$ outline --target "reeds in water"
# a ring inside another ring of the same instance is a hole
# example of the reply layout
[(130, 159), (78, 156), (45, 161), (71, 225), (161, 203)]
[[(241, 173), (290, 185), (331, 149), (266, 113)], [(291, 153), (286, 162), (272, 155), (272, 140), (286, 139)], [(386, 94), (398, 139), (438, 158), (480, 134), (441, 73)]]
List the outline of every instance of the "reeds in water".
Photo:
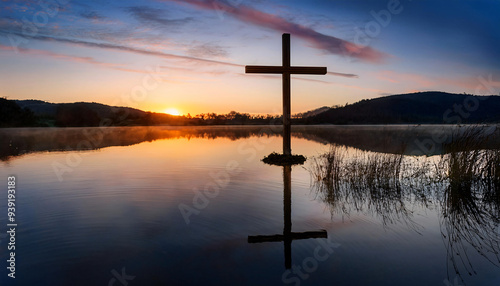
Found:
[(469, 274), (476, 273), (468, 257), (467, 249), (471, 247), (494, 264), (500, 265), (500, 149), (487, 149), (483, 147), (488, 138), (483, 129), (476, 126), (458, 129), (452, 140), (443, 146), (446, 153), (438, 157), (418, 157), (358, 151), (353, 152), (342, 146), (333, 145), (329, 152), (313, 159), (311, 171), (317, 193), (330, 208), (332, 215), (337, 212), (348, 215), (351, 211), (364, 212), (369, 211), (381, 217), (384, 225), (398, 221), (403, 222), (416, 230), (418, 226), (413, 223), (411, 210), (417, 202), (424, 206), (435, 203), (435, 207), (440, 207), (442, 233), (448, 252), (448, 256), (456, 272), (465, 269)]
[(332, 145), (329, 152), (313, 159), (312, 174), (318, 195), (329, 205), (333, 215), (336, 211), (348, 216), (351, 211), (363, 212), (370, 211), (382, 217), (384, 225), (395, 220), (407, 220), (410, 214), (403, 201), (404, 196), (401, 181), (404, 163), (402, 154), (383, 154), (358, 151), (350, 155), (346, 147)]

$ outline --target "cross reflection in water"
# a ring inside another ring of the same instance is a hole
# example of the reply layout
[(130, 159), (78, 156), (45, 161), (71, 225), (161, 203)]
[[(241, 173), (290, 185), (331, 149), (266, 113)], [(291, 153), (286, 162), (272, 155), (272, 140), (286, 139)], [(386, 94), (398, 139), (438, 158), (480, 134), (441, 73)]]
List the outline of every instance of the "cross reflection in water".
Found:
[(276, 242), (284, 242), (285, 262), (285, 268), (290, 269), (292, 264), (291, 251), (292, 253), (291, 245), (293, 240), (307, 239), (312, 238), (327, 238), (327, 231), (325, 230), (310, 231), (304, 232), (292, 232), (291, 209), (291, 165), (283, 166), (284, 194), (284, 225), (283, 234), (269, 235), (264, 235), (248, 236), (248, 242), (251, 243)]

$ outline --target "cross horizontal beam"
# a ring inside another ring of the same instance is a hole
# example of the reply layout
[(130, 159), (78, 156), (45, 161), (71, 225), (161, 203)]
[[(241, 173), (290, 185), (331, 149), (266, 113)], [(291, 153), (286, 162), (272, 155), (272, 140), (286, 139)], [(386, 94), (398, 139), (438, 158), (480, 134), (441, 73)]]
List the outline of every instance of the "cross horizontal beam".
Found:
[(282, 74), (286, 73), (291, 74), (303, 74), (320, 75), (324, 75), (328, 72), (326, 67), (308, 67), (294, 66), (290, 67), (276, 66), (245, 66), (245, 73), (251, 73), (274, 74)]
[(306, 232), (294, 233), (293, 232), (288, 235), (279, 234), (275, 235), (271, 235), (265, 236), (267, 235), (248, 236), (248, 242), (251, 243), (275, 242), (281, 242), (287, 240), (296, 240), (314, 238), (327, 238), (327, 230), (320, 230), (318, 231), (310, 231)]

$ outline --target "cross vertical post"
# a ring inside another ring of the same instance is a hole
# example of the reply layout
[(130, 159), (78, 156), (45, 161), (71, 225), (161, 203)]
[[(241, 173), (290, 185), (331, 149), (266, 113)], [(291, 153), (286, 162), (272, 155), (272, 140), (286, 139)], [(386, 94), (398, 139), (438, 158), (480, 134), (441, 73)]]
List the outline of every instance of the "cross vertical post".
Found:
[(283, 93), (283, 155), (291, 155), (291, 94), (290, 71), (289, 73), (291, 57), (290, 48), (290, 34), (282, 34), (282, 65), (284, 70), (282, 75)]
[(286, 33), (282, 35), (282, 66), (245, 66), (245, 73), (282, 74), (283, 109), (283, 153), (286, 157), (291, 155), (291, 74), (318, 75), (324, 75), (328, 72), (326, 67), (313, 67), (291, 66), (290, 35)]

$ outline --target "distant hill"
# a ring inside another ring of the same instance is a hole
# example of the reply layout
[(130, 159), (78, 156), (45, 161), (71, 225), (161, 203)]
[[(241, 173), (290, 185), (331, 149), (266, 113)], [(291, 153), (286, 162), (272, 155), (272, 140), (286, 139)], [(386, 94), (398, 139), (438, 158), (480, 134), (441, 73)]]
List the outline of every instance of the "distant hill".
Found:
[(301, 113), (297, 113), (292, 115), (293, 118), (305, 118), (314, 116), (324, 112), (330, 110), (330, 107), (324, 106), (316, 109)]
[[(475, 96), (464, 94), (454, 94), (442, 92), (420, 92), (418, 93), (394, 95), (366, 100), (345, 106), (323, 107), (303, 113), (293, 114), (292, 124), (446, 124), (469, 123), (500, 123), (500, 96)], [(253, 115), (232, 111), (227, 114), (204, 113), (193, 116), (174, 116), (169, 114), (148, 112), (132, 108), (111, 106), (94, 102), (60, 103), (51, 103), (38, 100), (8, 100), (0, 97), (0, 127), (33, 126), (81, 127), (90, 126), (113, 126), (188, 125), (257, 125), (282, 124), (280, 115)]]
[(141, 110), (127, 107), (121, 107), (111, 106), (94, 102), (90, 103), (86, 102), (68, 103), (52, 103), (39, 100), (14, 100), (21, 108), (27, 108), (31, 110), (36, 116), (41, 116), (45, 115), (52, 116), (56, 116), (58, 107), (63, 106), (68, 106), (77, 104), (86, 106), (95, 112), (102, 117), (109, 117), (113, 114), (122, 110), (126, 110), (131, 113), (137, 116), (143, 115), (147, 112)]
[(333, 124), (425, 124), (487, 123), (500, 122), (500, 96), (475, 96), (464, 94), (454, 94), (442, 92), (421, 92), (417, 93), (393, 95), (389, 96), (365, 100), (342, 107), (333, 108), (309, 118), (303, 123), (312, 124), (322, 124), (326, 123)]
[(36, 119), (33, 113), (29, 109), (24, 109), (17, 105), (14, 101), (8, 100), (4, 98), (0, 98), (0, 127), (17, 127), (32, 126), (36, 125)]
[(92, 126), (109, 125), (114, 126), (155, 125), (159, 124), (178, 125), (184, 125), (183, 118), (167, 114), (148, 112), (137, 109), (126, 107), (117, 107), (93, 102), (59, 103), (53, 103), (37, 100), (16, 100), (11, 102), (18, 105), (20, 109), (29, 110), (38, 120), (37, 126), (81, 127), (88, 126)]
[(37, 116), (55, 116), (58, 104), (52, 103), (47, 102), (39, 100), (14, 100), (14, 101), (18, 106), (22, 108), (26, 108), (30, 110)]

